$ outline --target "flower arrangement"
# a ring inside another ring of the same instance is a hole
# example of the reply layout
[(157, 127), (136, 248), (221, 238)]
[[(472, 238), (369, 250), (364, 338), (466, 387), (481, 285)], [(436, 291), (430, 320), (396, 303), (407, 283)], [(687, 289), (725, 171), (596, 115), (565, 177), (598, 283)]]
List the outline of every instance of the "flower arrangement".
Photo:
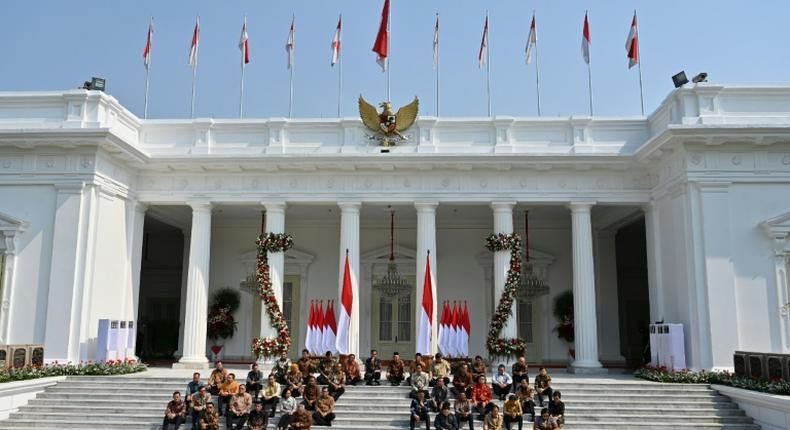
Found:
[(207, 337), (213, 341), (231, 338), (236, 332), (238, 323), (234, 320), (233, 313), (238, 309), (240, 302), (239, 293), (231, 288), (224, 288), (219, 290), (214, 294), (207, 318)]
[(489, 235), (485, 240), (487, 249), (493, 252), (510, 250), (511, 254), (504, 290), (492, 317), (486, 341), (487, 350), (491, 356), (516, 356), (525, 354), (526, 344), (521, 338), (500, 338), (499, 336), (507, 320), (512, 314), (512, 310), (521, 278), (521, 238), (516, 234), (499, 234)]
[(260, 234), (257, 240), (257, 255), (256, 276), (260, 296), (269, 318), (270, 325), (277, 331), (277, 336), (273, 338), (253, 338), (252, 343), (252, 352), (258, 357), (276, 357), (289, 350), (291, 339), (289, 330), (273, 290), (268, 259), (268, 252), (284, 252), (293, 247), (293, 239), (291, 235), (280, 233), (269, 233)]
[(71, 363), (61, 364), (57, 362), (47, 365), (38, 365), (0, 369), (0, 383), (17, 381), (56, 376), (84, 376), (117, 375), (141, 372), (147, 370), (147, 365), (134, 360), (128, 359), (126, 360), (109, 360), (105, 362), (81, 362), (76, 365)]
[(671, 371), (664, 367), (658, 367), (646, 366), (635, 371), (633, 376), (643, 379), (662, 383), (711, 384), (725, 385), (748, 390), (780, 395), (790, 395), (790, 382), (776, 378), (771, 380), (764, 380), (743, 376), (739, 376), (726, 371), (707, 371), (703, 370), (698, 372), (685, 369)]

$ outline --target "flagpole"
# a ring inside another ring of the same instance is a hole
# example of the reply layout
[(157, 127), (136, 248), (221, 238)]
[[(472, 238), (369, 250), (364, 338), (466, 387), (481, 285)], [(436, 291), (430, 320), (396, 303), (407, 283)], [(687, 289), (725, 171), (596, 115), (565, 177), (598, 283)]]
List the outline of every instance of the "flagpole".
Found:
[[(645, 115), (644, 108), (643, 83), (642, 74), (642, 70), (641, 66), (642, 62), (641, 48), (639, 38), (638, 21), (637, 19), (636, 32), (637, 39), (638, 67), (639, 81), (640, 95), (640, 99), (641, 113), (643, 117)], [(637, 18), (637, 12), (638, 11), (634, 10), (634, 17)]]
[(439, 14), (437, 10), (436, 14), (437, 26), (437, 35), (436, 58), (436, 117), (438, 118), (440, 114), (440, 47), (440, 43)]
[(292, 23), (291, 27), (294, 40), (289, 53), (290, 57), (289, 67), (290, 71), (289, 78), (289, 103), (288, 114), (289, 120), (292, 116), (293, 100), (293, 81), (295, 62), (294, 47), (295, 49), (295, 33), (294, 29), (295, 15), (292, 15)]
[[(537, 113), (540, 118), (541, 114), (540, 91), (539, 62), (538, 43), (537, 34), (536, 34), (534, 47), (535, 51), (535, 57), (536, 79), (536, 91), (537, 109)], [(533, 21), (535, 18), (535, 12), (533, 9)], [(537, 32), (537, 28), (535, 28), (535, 32)]]
[[(588, 70), (588, 84), (589, 100), (589, 104), (590, 116), (593, 116), (593, 93), (592, 89), (591, 66), (591, 57), (592, 59), (591, 50), (591, 46), (588, 45), (588, 53), (589, 61), (587, 62)], [(588, 11), (585, 12), (586, 19), (588, 19)]]
[(391, 55), (390, 42), (392, 40), (391, 33), (391, 8), (387, 12), (387, 56), (385, 60), (386, 61), (387, 77), (387, 101), (391, 101), (391, 68), (390, 59)]
[[(342, 71), (343, 57), (342, 52), (338, 52), (338, 86), (337, 109), (337, 114), (338, 118), (342, 118), (342, 111), (341, 107), (342, 101)], [(338, 35), (338, 43), (340, 43), (340, 48), (342, 51), (342, 14), (340, 14), (339, 21), (341, 26)]]
[(486, 36), (485, 34), (486, 42), (486, 75), (487, 95), (488, 113), (488, 117), (492, 117), (491, 91), (490, 88), (490, 51), (491, 47), (490, 34), (490, 23), (488, 11), (486, 11)]
[(196, 64), (193, 68), (192, 84), (191, 99), (191, 109), (190, 114), (191, 118), (194, 118), (195, 104), (195, 100), (196, 74), (196, 70), (197, 66)]

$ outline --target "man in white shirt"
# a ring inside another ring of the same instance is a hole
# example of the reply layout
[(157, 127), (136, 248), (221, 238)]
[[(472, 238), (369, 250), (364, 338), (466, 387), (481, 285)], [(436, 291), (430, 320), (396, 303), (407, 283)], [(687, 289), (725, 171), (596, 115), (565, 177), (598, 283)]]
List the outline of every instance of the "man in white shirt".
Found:
[(500, 364), (497, 370), (494, 374), (492, 380), (492, 388), (494, 395), (498, 397), (500, 400), (504, 400), (510, 391), (512, 387), (512, 383), (513, 381), (511, 375), (507, 373), (504, 365)]

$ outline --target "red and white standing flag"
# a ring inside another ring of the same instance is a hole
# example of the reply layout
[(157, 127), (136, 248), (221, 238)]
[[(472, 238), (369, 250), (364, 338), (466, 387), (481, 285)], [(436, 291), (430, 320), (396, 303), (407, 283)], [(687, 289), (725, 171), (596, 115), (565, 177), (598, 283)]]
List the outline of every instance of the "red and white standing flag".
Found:
[(354, 301), (348, 251), (346, 251), (342, 288), (341, 291), (341, 304), (339, 312), (339, 321), (337, 329), (336, 346), (338, 353), (343, 354), (348, 354), (350, 350), (350, 327), (352, 310)]
[(245, 16), (243, 25), (238, 46), (240, 50), (241, 54), (241, 64), (242, 68), (250, 62), (249, 47), (249, 39), (247, 29), (247, 20)]
[(147, 72), (150, 65), (152, 45), (152, 41), (154, 30), (154, 22), (152, 17), (150, 21), (148, 30), (147, 34), (147, 38), (143, 54), (144, 62), (144, 66)]
[(631, 68), (639, 63), (639, 46), (638, 35), (637, 16), (635, 11), (631, 25), (629, 34), (627, 38), (625, 46), (627, 53), (629, 61), (628, 67)]
[(526, 64), (531, 64), (532, 60), (532, 53), (537, 43), (537, 39), (536, 18), (534, 13), (531, 21), (530, 30), (525, 50), (525, 60)]
[(334, 314), (335, 313), (334, 306), (334, 300), (330, 300), (327, 305), (326, 313), (324, 317), (323, 347), (324, 352), (328, 351), (332, 353), (333, 355), (337, 353), (336, 344), (337, 325)]
[(478, 58), (479, 64), (479, 68), (483, 68), (487, 64), (488, 60), (489, 29), (489, 22), (488, 15), (486, 15), (484, 26), (483, 33), (480, 46)]
[(590, 54), (591, 38), (588, 17), (587, 13), (585, 13), (583, 28), (583, 36), (581, 46), (581, 51), (583, 59), (586, 64), (590, 64)]
[(383, 72), (387, 71), (388, 63), (389, 39), (389, 18), (390, 0), (385, 0), (381, 15), (381, 20), (379, 28), (372, 51), (376, 53), (377, 57), (376, 61), (380, 66)]
[(433, 291), (430, 266), (430, 252), (429, 250), (426, 260), (425, 273), (422, 300), (421, 305), (417, 344), (417, 352), (426, 355), (432, 355), (431, 348), (433, 317)]
[(462, 323), (462, 329), (460, 332), (460, 336), (461, 354), (464, 358), (469, 356), (469, 341), (471, 333), (471, 325), (468, 305), (466, 301), (464, 301), (464, 305)]
[(447, 307), (448, 309), (447, 301), (443, 301), (439, 323), (437, 344), (439, 349), (443, 354), (448, 355), (445, 342), (446, 338), (446, 333)]
[(293, 67), (294, 63), (295, 34), (295, 17), (292, 17), (292, 21), (290, 26), (288, 38), (285, 47), (287, 54), (287, 68), (290, 69)]
[(339, 62), (341, 53), (342, 35), (342, 14), (339, 18), (333, 38), (331, 43), (332, 53), (331, 66), (333, 66)]
[(191, 43), (189, 54), (189, 58), (188, 63), (191, 68), (196, 69), (198, 62), (198, 56), (200, 36), (200, 21), (198, 17), (194, 28)]
[(312, 346), (312, 342), (314, 334), (313, 331), (313, 322), (315, 318), (315, 303), (311, 299), (309, 312), (308, 317), (304, 348), (313, 353)]
[(449, 333), (448, 342), (448, 349), (452, 356), (460, 356), (460, 352), (457, 348), (458, 330), (458, 317), (459, 319), (457, 304), (458, 303), (454, 302), (450, 314)]

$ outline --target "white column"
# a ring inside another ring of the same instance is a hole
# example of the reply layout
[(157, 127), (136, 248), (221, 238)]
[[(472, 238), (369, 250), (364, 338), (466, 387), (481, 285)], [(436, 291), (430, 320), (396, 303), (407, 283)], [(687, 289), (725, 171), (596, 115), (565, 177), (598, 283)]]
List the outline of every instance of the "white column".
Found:
[[(510, 265), (511, 251), (498, 251), (494, 253), (494, 310), (496, 310), (505, 287), (508, 272)], [(513, 209), (516, 202), (494, 202), (490, 205), (493, 211), (494, 221), (494, 234), (513, 234)], [(518, 333), (517, 330), (517, 307), (513, 307), (512, 315), (505, 324), (499, 337), (506, 338), (516, 338)]]
[(347, 249), (350, 269), (354, 302), (352, 309), (349, 333), (350, 346), (349, 351), (359, 357), (359, 325), (360, 303), (359, 285), (360, 249), (360, 219), (359, 214), (361, 202), (338, 202), (341, 212), (340, 241), (340, 258), (338, 282), (338, 298), (335, 309), (339, 312), (342, 305), (339, 299), (342, 292), (343, 278), (346, 254)]
[(602, 366), (598, 358), (598, 346), (595, 281), (595, 275), (593, 253), (593, 239), (591, 221), (591, 208), (593, 203), (571, 203), (569, 207), (571, 211), (572, 219), (573, 278), (575, 342), (576, 358), (569, 370), (573, 372), (594, 372), (602, 370)]
[[(138, 316), (140, 283), (145, 212), (148, 206), (137, 201), (129, 201), (127, 204), (127, 250), (129, 262), (129, 288), (124, 305), (123, 314), (123, 319), (132, 321), (134, 325), (131, 329), (135, 336), (138, 329), (137, 316)], [(132, 355), (127, 357), (136, 359), (135, 351), (126, 351)]]
[(183, 241), (182, 261), (180, 295), (179, 318), (179, 330), (178, 349), (174, 352), (174, 356), (179, 358), (183, 356), (183, 348), (185, 324), (185, 314), (186, 306), (188, 273), (189, 261), (190, 237), (184, 229), (182, 229)]
[(189, 204), (192, 208), (192, 223), (191, 228), (185, 316), (182, 357), (174, 367), (207, 368), (206, 347), (209, 277), (211, 234), (211, 214), (212, 206), (210, 202), (190, 202)]
[(432, 325), (430, 355), (437, 353), (438, 320), (437, 291), (436, 238), (436, 228), (435, 215), (438, 202), (421, 202), (414, 205), (417, 211), (417, 237), (416, 270), (417, 293), (416, 298), (415, 326), (419, 331), (422, 308), (422, 300), (424, 287), (426, 259), (430, 250), (430, 261), (433, 304), (431, 327)]
[(661, 259), (662, 254), (660, 228), (658, 217), (658, 209), (655, 203), (643, 205), (642, 209), (644, 213), (646, 233), (646, 247), (648, 274), (650, 317), (650, 321), (660, 321), (664, 320), (664, 298), (662, 276), (661, 270), (662, 266)]
[[(268, 253), (268, 260), (273, 291), (280, 309), (282, 310), (283, 296), (284, 265), (284, 252)], [(284, 233), (285, 227), (285, 213), (286, 203), (281, 201), (279, 202), (264, 202), (263, 205), (266, 210), (266, 223), (265, 228), (267, 233), (269, 232), (279, 234)], [(260, 336), (263, 337), (273, 338), (277, 336), (276, 330), (271, 326), (266, 308), (262, 303), (261, 310), (261, 323)], [(299, 333), (293, 328), (289, 327), (292, 333)], [(295, 340), (299, 336), (292, 336), (292, 340)]]

